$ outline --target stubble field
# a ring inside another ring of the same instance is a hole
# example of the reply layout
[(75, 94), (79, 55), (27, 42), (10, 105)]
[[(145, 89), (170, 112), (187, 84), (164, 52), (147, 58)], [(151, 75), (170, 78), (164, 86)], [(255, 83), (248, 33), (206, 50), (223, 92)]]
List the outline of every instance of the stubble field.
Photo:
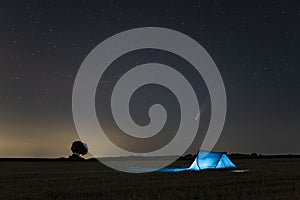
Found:
[[(207, 171), (197, 172), (163, 173), (130, 174), (113, 171), (98, 162), (37, 162), (0, 162), (0, 199), (300, 199), (300, 158), (269, 158), (267, 159), (234, 159), (233, 162), (237, 165), (239, 169), (245, 169), (250, 171), (239, 172), (233, 171)], [(178, 161), (173, 164), (174, 167), (185, 167), (189, 165), (191, 161)]]

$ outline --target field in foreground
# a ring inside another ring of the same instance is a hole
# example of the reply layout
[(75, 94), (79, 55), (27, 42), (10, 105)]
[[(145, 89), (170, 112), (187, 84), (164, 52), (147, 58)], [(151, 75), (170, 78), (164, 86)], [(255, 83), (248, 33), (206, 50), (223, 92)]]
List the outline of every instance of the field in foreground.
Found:
[[(241, 169), (249, 169), (249, 171), (240, 173), (229, 171), (213, 171), (195, 172), (130, 174), (120, 173), (109, 169), (97, 162), (0, 162), (0, 199), (300, 199), (300, 158), (269, 158), (267, 159), (238, 159), (232, 161)], [(191, 161), (178, 161), (173, 165), (178, 166), (188, 166)]]

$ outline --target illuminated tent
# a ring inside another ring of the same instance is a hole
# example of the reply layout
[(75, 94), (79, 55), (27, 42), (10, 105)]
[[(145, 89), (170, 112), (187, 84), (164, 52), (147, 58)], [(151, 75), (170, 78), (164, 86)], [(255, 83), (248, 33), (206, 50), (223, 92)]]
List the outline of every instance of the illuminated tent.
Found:
[(173, 172), (192, 171), (210, 170), (227, 169), (237, 169), (236, 165), (232, 162), (226, 154), (227, 153), (213, 152), (199, 151), (196, 158), (195, 159), (189, 168), (164, 168), (156, 171), (159, 172)]
[(192, 164), (188, 169), (189, 170), (196, 171), (214, 169), (233, 169), (237, 168), (235, 165), (229, 158), (226, 154), (226, 153), (213, 152), (199, 151), (197, 155), (197, 156)]

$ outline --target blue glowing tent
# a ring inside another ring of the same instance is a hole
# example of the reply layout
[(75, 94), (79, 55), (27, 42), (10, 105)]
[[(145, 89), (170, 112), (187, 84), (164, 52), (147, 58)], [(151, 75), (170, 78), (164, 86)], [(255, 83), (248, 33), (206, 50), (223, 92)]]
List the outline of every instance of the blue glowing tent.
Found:
[(192, 164), (188, 169), (189, 170), (196, 171), (214, 169), (234, 169), (238, 168), (236, 166), (229, 158), (226, 154), (227, 153), (213, 152), (199, 151), (196, 158)]

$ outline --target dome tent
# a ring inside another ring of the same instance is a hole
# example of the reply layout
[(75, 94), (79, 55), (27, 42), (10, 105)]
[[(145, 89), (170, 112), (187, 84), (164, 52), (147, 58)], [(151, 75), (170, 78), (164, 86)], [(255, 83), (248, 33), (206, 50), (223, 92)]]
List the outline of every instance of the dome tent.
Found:
[(236, 165), (231, 161), (225, 152), (217, 152), (199, 151), (195, 159), (189, 168), (165, 168), (157, 170), (157, 172), (167, 172), (171, 173), (174, 172), (193, 171), (212, 170), (233, 169), (237, 169)]
[(194, 161), (188, 169), (188, 170), (195, 171), (217, 169), (235, 169), (237, 168), (235, 164), (231, 161), (225, 152), (215, 152), (199, 151)]

